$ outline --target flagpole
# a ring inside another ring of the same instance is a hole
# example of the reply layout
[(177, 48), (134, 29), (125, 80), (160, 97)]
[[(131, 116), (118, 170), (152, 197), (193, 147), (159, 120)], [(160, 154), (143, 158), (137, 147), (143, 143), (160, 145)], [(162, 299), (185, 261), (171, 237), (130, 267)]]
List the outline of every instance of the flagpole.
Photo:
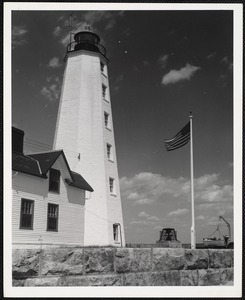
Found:
[(193, 117), (191, 111), (189, 116), (190, 120), (190, 159), (191, 177), (191, 210), (192, 216), (191, 235), (191, 249), (196, 249), (195, 232), (195, 220), (194, 201), (194, 180), (193, 161), (193, 142), (192, 123), (192, 119)]

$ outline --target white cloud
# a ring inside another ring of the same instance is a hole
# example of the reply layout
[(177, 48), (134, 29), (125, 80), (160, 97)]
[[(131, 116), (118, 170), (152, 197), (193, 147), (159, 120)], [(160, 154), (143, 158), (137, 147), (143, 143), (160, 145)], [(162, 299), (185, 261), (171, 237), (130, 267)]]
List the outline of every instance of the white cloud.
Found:
[(28, 32), (28, 31), (25, 26), (13, 26), (12, 31), (12, 44), (14, 47), (15, 48), (17, 46), (21, 46), (27, 43), (26, 36), (26, 35)]
[(141, 217), (148, 217), (150, 215), (147, 214), (143, 211), (139, 213), (138, 216)]
[[(122, 177), (120, 180), (120, 185), (122, 197), (130, 201), (135, 205), (146, 204), (157, 202), (162, 202), (171, 201), (175, 199), (182, 201), (190, 201), (190, 182), (188, 178), (181, 177), (175, 178), (165, 177), (161, 175), (148, 172), (143, 172), (130, 177)], [(194, 180), (195, 196), (195, 202), (200, 205), (202, 204), (225, 203), (232, 203), (233, 197), (233, 189), (232, 185), (225, 185), (220, 182), (220, 175), (215, 173), (213, 174), (206, 174)]]
[(206, 218), (202, 215), (200, 215), (196, 217), (195, 220), (204, 220)]
[(165, 54), (166, 55), (162, 55), (159, 59), (160, 60), (158, 60), (161, 67), (164, 68), (166, 67), (167, 62), (169, 55)]
[(58, 78), (60, 77), (48, 77), (46, 80), (48, 84), (48, 85), (42, 87), (41, 92), (41, 93), (45, 98), (51, 102), (58, 100), (60, 95), (61, 85), (61, 80)]
[[(92, 30), (98, 33), (98, 32), (111, 30), (115, 25), (118, 17), (122, 17), (124, 14), (123, 10), (118, 12), (106, 11), (87, 11), (80, 14), (73, 14), (72, 19), (72, 24), (73, 32), (77, 32), (83, 30), (84, 30), (85, 25), (89, 24)], [(69, 45), (70, 39), (70, 31), (67, 25), (67, 17), (65, 17), (59, 20), (63, 22), (63, 26), (66, 30), (66, 34), (64, 29), (64, 34), (61, 38), (62, 32), (60, 26), (56, 26), (53, 32), (54, 36), (61, 37), (60, 42), (65, 46)]]
[(187, 63), (185, 67), (184, 67), (179, 70), (170, 70), (167, 74), (163, 76), (162, 80), (162, 84), (164, 85), (177, 83), (177, 82), (185, 80), (189, 80), (196, 72), (196, 71), (200, 69), (201, 68), (197, 66), (193, 66)]
[(188, 213), (189, 209), (183, 208), (185, 209), (178, 209), (169, 213), (168, 212), (168, 216), (178, 216), (183, 215), (187, 213)]
[(215, 57), (216, 53), (217, 52), (213, 52), (206, 56), (207, 59), (209, 60)]
[(55, 68), (57, 68), (61, 66), (62, 65), (59, 59), (60, 58), (55, 57), (51, 59), (48, 64), (48, 67)]

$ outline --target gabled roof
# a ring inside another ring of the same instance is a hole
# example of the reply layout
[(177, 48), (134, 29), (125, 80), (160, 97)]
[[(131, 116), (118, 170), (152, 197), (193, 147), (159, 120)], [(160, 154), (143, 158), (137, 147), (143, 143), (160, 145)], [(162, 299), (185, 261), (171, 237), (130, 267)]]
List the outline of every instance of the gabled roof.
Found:
[(55, 151), (51, 151), (39, 153), (28, 155), (28, 156), (37, 160), (38, 160), (42, 173), (46, 175), (47, 173), (55, 162), (59, 157), (61, 155), (62, 155), (64, 159), (68, 170), (72, 178), (71, 170), (70, 169), (64, 153), (63, 150), (53, 150)]
[(13, 152), (12, 155), (12, 168), (13, 170), (31, 175), (40, 177), (45, 178), (47, 178), (47, 176), (43, 174), (42, 174), (38, 161), (32, 158), (16, 152)]
[(81, 175), (72, 171), (72, 175), (74, 180), (73, 182), (66, 180), (67, 184), (74, 187), (79, 188), (92, 192), (95, 191), (92, 188)]

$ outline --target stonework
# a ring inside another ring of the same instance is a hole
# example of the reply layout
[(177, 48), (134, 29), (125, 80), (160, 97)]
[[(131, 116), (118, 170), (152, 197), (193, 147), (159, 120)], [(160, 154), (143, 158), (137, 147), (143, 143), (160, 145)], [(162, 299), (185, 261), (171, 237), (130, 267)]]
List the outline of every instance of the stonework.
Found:
[(185, 252), (183, 248), (170, 248), (172, 249), (166, 248), (154, 248), (153, 251), (153, 270), (158, 271), (176, 270), (180, 270), (184, 269), (186, 263), (185, 256)]
[(13, 286), (19, 287), (24, 286), (203, 286), (232, 285), (234, 269), (231, 266), (234, 253), (232, 250), (222, 250), (218, 249), (212, 250), (194, 250), (178, 248), (102, 248), (62, 247), (46, 247), (42, 251), (39, 249), (13, 249)]

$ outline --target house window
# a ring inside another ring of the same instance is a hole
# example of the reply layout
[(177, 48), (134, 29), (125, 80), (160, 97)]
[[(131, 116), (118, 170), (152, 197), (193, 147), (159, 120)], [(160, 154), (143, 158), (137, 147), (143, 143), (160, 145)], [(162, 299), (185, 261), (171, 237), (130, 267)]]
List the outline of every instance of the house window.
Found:
[(110, 126), (109, 121), (109, 113), (108, 115), (105, 111), (104, 114), (105, 127), (109, 129)]
[(23, 229), (33, 229), (34, 208), (34, 201), (32, 200), (22, 199), (21, 202), (21, 209), (20, 224), (20, 228)]
[(113, 224), (113, 233), (114, 241), (117, 242), (119, 241), (119, 225), (117, 224)]
[(59, 193), (60, 189), (60, 171), (55, 169), (50, 169), (49, 182), (49, 191), (57, 193)]
[(107, 144), (107, 156), (108, 160), (112, 160), (112, 146), (109, 144)]
[(106, 91), (107, 87), (106, 86), (102, 84), (102, 95), (105, 100), (106, 97)]
[(114, 179), (113, 178), (109, 178), (109, 182), (110, 192), (111, 194), (115, 194), (115, 190)]
[(104, 73), (104, 69), (105, 65), (101, 62), (100, 63), (101, 72)]
[(47, 224), (47, 230), (50, 231), (58, 231), (58, 205), (54, 204), (52, 204), (48, 203), (48, 207)]

